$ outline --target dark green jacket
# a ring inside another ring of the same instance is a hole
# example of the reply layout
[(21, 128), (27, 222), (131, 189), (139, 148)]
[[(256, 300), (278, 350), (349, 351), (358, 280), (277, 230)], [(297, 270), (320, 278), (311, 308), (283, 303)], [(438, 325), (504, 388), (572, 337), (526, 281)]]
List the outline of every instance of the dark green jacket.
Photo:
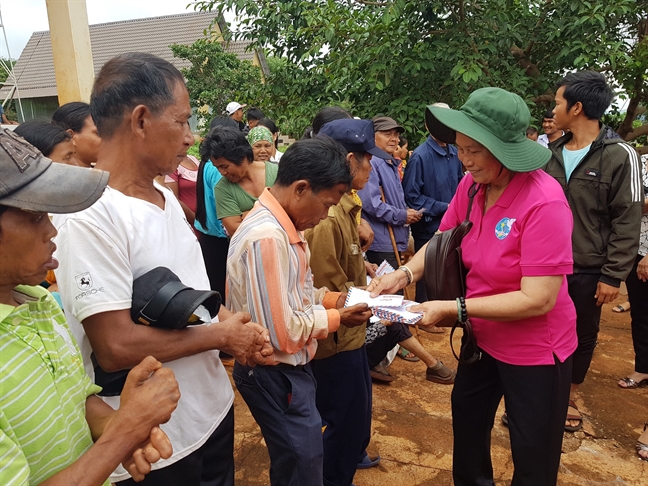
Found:
[(544, 170), (556, 179), (562, 186), (573, 214), (574, 226), (572, 240), (575, 273), (601, 273), (600, 281), (617, 287), (628, 276), (637, 255), (643, 202), (643, 191), (638, 153), (620, 139), (605, 139), (606, 126), (602, 125), (599, 135), (586, 155), (576, 167), (567, 183), (562, 153), (563, 148), (573, 135), (569, 133), (549, 145), (553, 155)]

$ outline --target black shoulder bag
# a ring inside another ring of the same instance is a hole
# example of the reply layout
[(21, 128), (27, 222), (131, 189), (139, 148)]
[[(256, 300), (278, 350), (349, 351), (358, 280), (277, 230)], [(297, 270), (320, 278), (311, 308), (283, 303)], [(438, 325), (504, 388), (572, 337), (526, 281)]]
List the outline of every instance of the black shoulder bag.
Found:
[[(462, 257), (461, 242), (472, 227), (470, 215), (474, 198), (481, 188), (477, 183), (473, 183), (468, 190), (469, 202), (465, 220), (458, 226), (438, 234), (429, 240), (426, 250), (425, 259), (424, 281), (426, 286), (428, 300), (455, 300), (460, 297), (465, 297), (466, 291), (465, 282), (466, 270), (463, 264)], [(481, 358), (481, 352), (478, 347), (472, 329), (470, 319), (461, 322), (455, 317), (445, 319), (438, 323), (438, 327), (452, 327), (450, 335), (450, 342), (452, 351), (456, 359), (463, 364), (471, 364)], [(459, 356), (455, 351), (451, 341), (457, 327), (461, 327), (463, 331), (462, 342)]]

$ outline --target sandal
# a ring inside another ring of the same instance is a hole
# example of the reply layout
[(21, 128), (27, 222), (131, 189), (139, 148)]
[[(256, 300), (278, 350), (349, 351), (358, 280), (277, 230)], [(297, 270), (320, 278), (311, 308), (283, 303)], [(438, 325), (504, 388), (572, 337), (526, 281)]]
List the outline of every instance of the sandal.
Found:
[(456, 376), (456, 371), (446, 366), (445, 366), (439, 359), (434, 367), (428, 367), (426, 370), (426, 380), (441, 384), (453, 384)]
[(565, 425), (565, 430), (569, 432), (575, 432), (581, 429), (583, 422), (583, 418), (578, 409), (574, 401), (570, 399), (569, 402), (569, 407), (572, 407), (578, 414), (578, 415), (567, 413), (566, 420), (578, 420), (578, 425), (574, 426)]
[(402, 359), (411, 362), (416, 362), (420, 361), (420, 358), (416, 356), (411, 352), (401, 347), (400, 347), (397, 353), (397, 356)]
[(622, 385), (618, 383), (618, 386), (623, 389), (630, 389), (641, 388), (647, 386), (648, 386), (648, 379), (644, 379), (638, 382), (637, 383), (634, 379), (627, 377), (625, 377), (620, 380), (620, 382), (625, 382), (625, 386)]
[(631, 303), (627, 302), (626, 303), (617, 305), (612, 308), (612, 311), (616, 313), (621, 313), (626, 312), (630, 310), (630, 304)]
[[(644, 456), (640, 455), (639, 452), (648, 452), (648, 444), (646, 444), (638, 440), (636, 445), (636, 449), (640, 460), (647, 461), (648, 463), (648, 455)], [(648, 422), (644, 424), (644, 432), (647, 430), (648, 426)]]

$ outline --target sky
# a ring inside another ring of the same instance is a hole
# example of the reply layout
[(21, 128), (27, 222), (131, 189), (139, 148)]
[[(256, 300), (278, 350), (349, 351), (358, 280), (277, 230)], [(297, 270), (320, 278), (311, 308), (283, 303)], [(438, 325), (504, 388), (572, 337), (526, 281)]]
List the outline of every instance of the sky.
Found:
[[(190, 12), (194, 11), (192, 6), (187, 7), (193, 0), (86, 0), (86, 4), (89, 25), (93, 24)], [(13, 59), (17, 59), (31, 36), (33, 32), (49, 30), (46, 6), (45, 0), (0, 0), (0, 10), (9, 46), (9, 53)], [(0, 36), (0, 57), (8, 57), (7, 48), (4, 37)], [(80, 4), (84, 0), (72, 0)]]

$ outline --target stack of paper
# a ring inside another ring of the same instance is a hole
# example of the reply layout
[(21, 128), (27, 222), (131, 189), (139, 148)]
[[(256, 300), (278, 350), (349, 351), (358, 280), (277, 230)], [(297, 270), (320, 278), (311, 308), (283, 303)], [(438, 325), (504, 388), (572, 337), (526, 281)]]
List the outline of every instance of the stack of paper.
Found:
[(373, 315), (377, 318), (411, 325), (415, 324), (422, 318), (423, 314), (409, 311), (407, 307), (418, 304), (414, 301), (404, 300), (403, 296), (395, 295), (380, 295), (374, 298), (371, 297), (370, 293), (364, 290), (355, 287), (350, 289), (345, 302), (345, 307), (349, 307), (361, 303), (365, 303), (372, 309)]

